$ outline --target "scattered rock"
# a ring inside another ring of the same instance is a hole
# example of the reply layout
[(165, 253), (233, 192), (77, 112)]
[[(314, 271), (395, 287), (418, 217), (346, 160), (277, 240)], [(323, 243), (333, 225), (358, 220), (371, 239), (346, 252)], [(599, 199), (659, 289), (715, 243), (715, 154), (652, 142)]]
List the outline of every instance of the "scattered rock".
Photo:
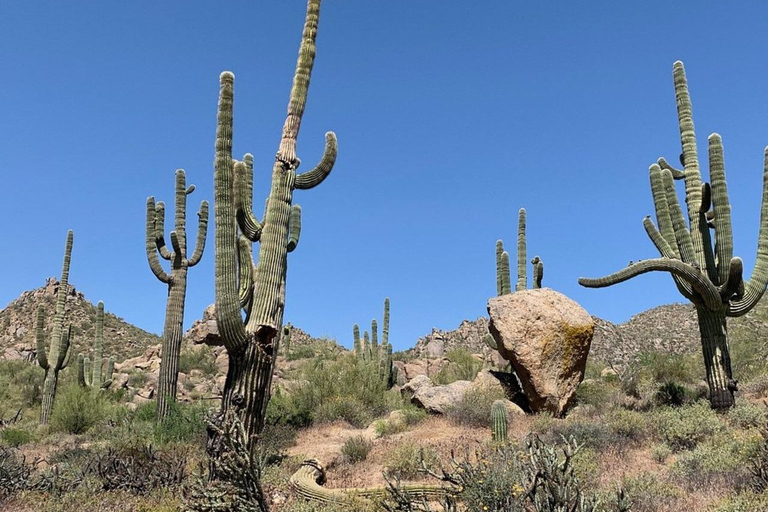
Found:
[(523, 387), (531, 408), (535, 412), (547, 410), (558, 416), (563, 415), (575, 397), (576, 389), (583, 378), (584, 370), (594, 330), (594, 322), (588, 313), (578, 304), (564, 295), (547, 288), (531, 290), (524, 290), (490, 299), (487, 304), (490, 317), (489, 329), (497, 343), (500, 354), (511, 363)]
[(469, 381), (456, 381), (447, 385), (435, 386), (429, 378), (422, 374), (405, 384), (401, 390), (401, 394), (405, 397), (410, 397), (411, 403), (431, 413), (444, 414), (460, 401), (471, 384)]

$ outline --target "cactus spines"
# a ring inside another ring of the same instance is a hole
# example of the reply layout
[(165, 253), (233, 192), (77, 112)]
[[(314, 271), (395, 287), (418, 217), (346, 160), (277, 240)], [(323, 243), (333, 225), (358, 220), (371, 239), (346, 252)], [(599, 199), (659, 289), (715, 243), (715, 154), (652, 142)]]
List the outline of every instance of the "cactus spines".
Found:
[(507, 414), (505, 402), (502, 400), (497, 400), (492, 403), (491, 412), (492, 436), (492, 440), (497, 443), (505, 443), (507, 440)]
[(78, 355), (78, 382), (83, 387), (90, 387), (95, 390), (104, 389), (111, 385), (114, 368), (114, 358), (110, 357), (106, 362), (103, 357), (103, 337), (104, 315), (104, 304), (100, 300), (97, 306), (97, 315), (93, 364), (87, 356)]
[[(175, 174), (175, 206), (174, 230), (170, 232), (172, 251), (167, 247), (164, 236), (165, 206), (163, 202), (155, 203), (155, 197), (148, 197), (146, 204), (146, 252), (150, 268), (156, 277), (168, 286), (168, 294), (163, 335), (161, 365), (158, 383), (157, 416), (159, 420), (165, 419), (169, 409), (169, 402), (175, 400), (178, 377), (178, 365), (182, 336), (182, 330), (188, 268), (196, 265), (203, 255), (208, 223), (208, 201), (202, 201), (198, 213), (198, 227), (196, 245), (191, 257), (187, 258), (186, 212), (186, 197), (194, 191), (194, 184), (187, 187), (185, 172), (180, 168)], [(162, 267), (158, 258), (158, 254), (164, 259), (170, 261), (171, 272), (167, 274)], [(94, 366), (94, 383), (96, 371), (102, 372), (100, 356)]]
[[(722, 141), (717, 133), (709, 137), (709, 171), (711, 183), (703, 183), (698, 158), (691, 103), (683, 63), (674, 62), (673, 71), (684, 171), (674, 169), (662, 158), (649, 167), (650, 181), (658, 226), (647, 216), (643, 222), (647, 233), (659, 252), (660, 258), (639, 261), (609, 276), (595, 279), (580, 278), (579, 284), (589, 287), (606, 287), (650, 271), (665, 271), (670, 273), (680, 293), (695, 305), (697, 313), (712, 408), (727, 408), (733, 405), (736, 383), (733, 379), (727, 337), (726, 319), (743, 315), (752, 309), (762, 297), (768, 284), (768, 147), (764, 153), (763, 188), (757, 256), (752, 276), (746, 283), (742, 277), (743, 267), (741, 259), (733, 256), (731, 217), (725, 177)], [(687, 224), (675, 190), (674, 180), (684, 180), (688, 219)], [(714, 249), (712, 242), (710, 229), (714, 230)]]
[[(337, 153), (336, 137), (331, 131), (326, 134), (325, 151), (320, 163), (308, 172), (296, 174), (300, 163), (295, 150), (307, 96), (314, 59), (320, 0), (309, 0), (302, 38), (281, 139), (273, 166), (271, 188), (262, 222), (252, 213), (252, 161), (248, 155), (240, 163), (232, 158), (234, 76), (231, 72), (221, 73), (216, 135), (214, 172), (215, 192), (215, 274), (217, 325), (230, 361), (222, 402), (222, 414), (237, 414), (244, 427), (249, 449), (263, 428), (279, 336), (283, 321), (288, 253), (294, 250), (298, 244), (301, 225), (301, 210), (293, 204), (294, 189), (310, 189), (320, 184), (331, 172)], [(238, 251), (238, 229), (251, 242), (259, 242), (258, 261), (254, 266), (250, 251)], [(250, 282), (245, 284), (251, 298), (245, 304), (240, 301), (239, 278), (243, 267), (252, 268)], [(245, 323), (241, 315), (241, 307), (245, 308)]]
[[(515, 287), (515, 291), (525, 290), (527, 286), (527, 276), (526, 265), (527, 253), (526, 230), (526, 209), (520, 208), (518, 215), (517, 258), (517, 269), (518, 275)], [(502, 239), (496, 241), (497, 295), (500, 296), (512, 293), (509, 256), (508, 252), (504, 250)], [(543, 263), (537, 255), (531, 262), (533, 266), (533, 289), (541, 288), (541, 282), (543, 275)]]
[(517, 253), (518, 278), (515, 290), (517, 291), (523, 290), (527, 288), (526, 260), (527, 258), (526, 237), (526, 212), (524, 208), (519, 209), (518, 222)]
[(61, 278), (57, 294), (56, 311), (50, 335), (50, 349), (46, 351), (43, 328), (45, 317), (45, 313), (42, 305), (38, 306), (36, 322), (36, 334), (37, 358), (40, 365), (45, 370), (45, 378), (43, 387), (40, 423), (47, 424), (49, 420), (52, 409), (56, 391), (59, 372), (67, 367), (71, 358), (70, 344), (71, 338), (71, 325), (64, 330), (64, 319), (66, 303), (69, 288), (68, 281), (73, 241), (73, 230), (68, 230)]

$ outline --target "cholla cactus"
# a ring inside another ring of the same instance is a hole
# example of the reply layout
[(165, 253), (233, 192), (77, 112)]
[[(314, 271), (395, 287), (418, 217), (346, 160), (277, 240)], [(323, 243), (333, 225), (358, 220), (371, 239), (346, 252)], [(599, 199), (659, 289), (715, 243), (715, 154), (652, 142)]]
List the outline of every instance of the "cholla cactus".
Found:
[(110, 357), (106, 363), (103, 358), (103, 338), (104, 316), (104, 304), (100, 300), (97, 306), (96, 332), (95, 337), (94, 358), (93, 365), (88, 357), (81, 354), (78, 355), (78, 382), (83, 387), (90, 387), (96, 390), (108, 388), (111, 384), (114, 370), (114, 357)]
[[(165, 206), (163, 202), (155, 203), (154, 197), (148, 197), (146, 204), (146, 252), (150, 268), (156, 277), (168, 286), (165, 322), (163, 334), (161, 368), (158, 380), (157, 417), (162, 420), (169, 413), (169, 402), (175, 400), (178, 380), (178, 368), (183, 330), (183, 321), (188, 269), (196, 265), (202, 257), (204, 251), (208, 220), (208, 202), (202, 200), (198, 214), (198, 228), (196, 246), (191, 257), (187, 258), (186, 215), (186, 197), (195, 190), (194, 184), (187, 187), (185, 172), (180, 168), (175, 174), (175, 229), (169, 233), (173, 251), (168, 250), (165, 242), (164, 231)], [(167, 274), (159, 263), (158, 254), (164, 259), (170, 261), (171, 271)]]
[[(515, 291), (525, 290), (527, 286), (526, 257), (527, 252), (526, 231), (526, 212), (524, 208), (519, 209), (518, 227), (517, 248), (517, 264), (518, 274)], [(512, 293), (510, 271), (509, 254), (504, 249), (502, 240), (497, 240), (496, 245), (497, 287), (497, 295), (500, 296)], [(533, 289), (541, 288), (541, 283), (543, 276), (543, 263), (538, 255), (530, 261), (533, 266)]]
[(40, 419), (40, 424), (48, 424), (56, 392), (59, 372), (67, 367), (71, 358), (70, 344), (71, 338), (71, 325), (64, 329), (64, 319), (66, 303), (69, 288), (68, 281), (73, 241), (73, 230), (68, 230), (61, 278), (57, 294), (56, 311), (50, 336), (50, 349), (46, 351), (44, 332), (45, 311), (42, 305), (38, 306), (36, 322), (36, 334), (37, 360), (45, 372), (45, 377), (42, 396), (42, 407)]
[[(719, 134), (709, 136), (709, 171), (711, 183), (702, 182), (689, 92), (683, 62), (674, 62), (674, 80), (682, 150), (681, 161), (685, 170), (674, 169), (662, 158), (650, 167), (650, 180), (658, 226), (647, 216), (643, 226), (662, 257), (632, 263), (626, 268), (606, 277), (594, 279), (580, 278), (578, 283), (587, 287), (607, 287), (651, 271), (664, 271), (670, 273), (680, 293), (694, 304), (696, 308), (712, 408), (727, 408), (733, 405), (736, 382), (733, 378), (728, 344), (726, 319), (743, 315), (751, 310), (764, 294), (768, 280), (768, 147), (764, 153), (763, 190), (757, 256), (751, 280), (744, 282), (742, 259), (734, 256), (730, 209), (725, 176), (722, 140)], [(675, 179), (684, 180), (688, 218), (687, 225), (674, 186)], [(714, 230), (714, 248), (710, 230)]]

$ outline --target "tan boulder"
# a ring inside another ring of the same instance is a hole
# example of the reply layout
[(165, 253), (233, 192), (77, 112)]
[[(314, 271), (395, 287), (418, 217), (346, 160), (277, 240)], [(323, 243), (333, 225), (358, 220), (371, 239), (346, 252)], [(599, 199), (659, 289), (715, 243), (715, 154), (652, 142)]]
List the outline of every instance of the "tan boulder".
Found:
[(524, 290), (490, 299), (487, 304), (490, 317), (489, 329), (498, 346), (499, 353), (511, 363), (522, 385), (533, 412), (548, 411), (558, 416), (562, 416), (574, 400), (577, 387), (582, 380), (589, 350), (594, 331), (594, 321), (581, 306), (564, 295), (549, 289)]

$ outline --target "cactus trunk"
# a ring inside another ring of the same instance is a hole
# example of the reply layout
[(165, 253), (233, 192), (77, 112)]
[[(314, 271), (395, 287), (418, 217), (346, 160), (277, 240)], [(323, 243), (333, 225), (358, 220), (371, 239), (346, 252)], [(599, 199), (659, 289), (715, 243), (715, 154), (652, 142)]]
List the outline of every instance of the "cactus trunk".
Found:
[(718, 409), (729, 408), (734, 404), (734, 397), (735, 383), (732, 378), (731, 363), (727, 340), (727, 328), (725, 311), (714, 312), (702, 307), (697, 307), (697, 313), (708, 386), (710, 391), (710, 401), (713, 407)]
[(52, 410), (58, 382), (58, 371), (48, 370), (46, 373), (42, 393), (42, 407), (40, 420), (40, 424), (44, 425), (49, 423), (50, 417)]
[(162, 341), (162, 354), (157, 392), (157, 416), (162, 419), (167, 416), (171, 402), (175, 400), (176, 396), (178, 377), (178, 370), (183, 330), (184, 306), (187, 278), (187, 268), (183, 267), (175, 270), (171, 274), (174, 285), (169, 288)]

